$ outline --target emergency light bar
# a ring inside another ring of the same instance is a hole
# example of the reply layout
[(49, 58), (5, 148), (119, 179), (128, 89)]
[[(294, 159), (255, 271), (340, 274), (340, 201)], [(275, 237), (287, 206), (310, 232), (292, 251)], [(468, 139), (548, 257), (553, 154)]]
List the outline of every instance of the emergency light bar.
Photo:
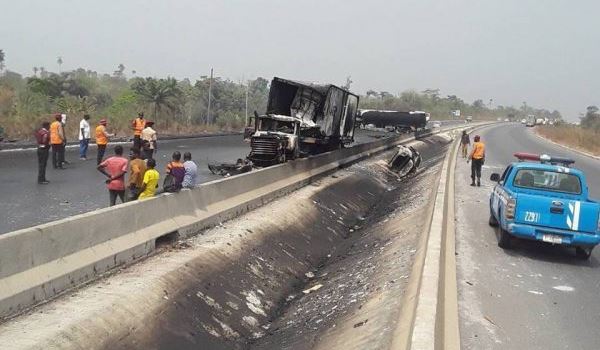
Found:
[(518, 152), (513, 155), (520, 161), (538, 161), (541, 163), (549, 163), (553, 165), (560, 164), (568, 168), (570, 165), (575, 163), (575, 161), (571, 159), (567, 158), (559, 157), (552, 157), (546, 154), (541, 155), (529, 153), (522, 152)]

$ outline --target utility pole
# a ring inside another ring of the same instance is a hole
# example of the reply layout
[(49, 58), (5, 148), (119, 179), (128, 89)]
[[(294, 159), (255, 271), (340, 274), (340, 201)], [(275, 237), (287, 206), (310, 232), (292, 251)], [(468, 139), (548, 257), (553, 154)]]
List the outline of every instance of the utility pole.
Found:
[(248, 102), (249, 86), (250, 82), (248, 79), (247, 83), (245, 97), (245, 126), (248, 126)]
[(211, 92), (212, 88), (213, 72), (213, 68), (211, 68), (210, 75), (209, 83), (208, 102), (208, 108), (207, 112), (206, 125), (209, 125), (210, 123), (210, 119), (211, 101), (211, 97), (212, 99)]

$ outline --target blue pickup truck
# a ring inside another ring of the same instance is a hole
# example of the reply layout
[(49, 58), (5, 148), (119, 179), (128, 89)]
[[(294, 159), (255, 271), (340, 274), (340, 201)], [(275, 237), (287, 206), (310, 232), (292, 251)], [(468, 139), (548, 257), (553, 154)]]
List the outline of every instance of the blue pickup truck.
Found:
[(575, 162), (569, 159), (524, 153), (515, 153), (518, 160), (507, 167), (502, 174), (495, 173), (491, 175), (491, 180), (497, 182), (490, 197), (490, 213), (489, 224), (497, 228), (498, 244), (501, 248), (510, 249), (513, 237), (534, 240), (574, 247), (579, 258), (588, 260), (594, 247), (600, 243), (600, 204), (588, 198), (588, 186), (583, 172), (570, 166)]

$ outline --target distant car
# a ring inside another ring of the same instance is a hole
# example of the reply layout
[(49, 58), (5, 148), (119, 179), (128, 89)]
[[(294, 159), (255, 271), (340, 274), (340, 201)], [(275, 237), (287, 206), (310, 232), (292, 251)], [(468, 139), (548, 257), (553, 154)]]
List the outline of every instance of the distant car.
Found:
[(491, 175), (491, 180), (497, 182), (491, 194), (489, 203), (490, 211), (489, 225), (497, 227), (498, 234), (498, 244), (501, 248), (509, 249), (513, 237), (574, 247), (579, 258), (588, 259), (594, 247), (600, 243), (600, 204), (590, 199), (585, 176), (582, 171), (569, 167), (575, 162), (569, 159), (524, 153), (514, 154), (520, 160), (509, 165), (502, 174), (495, 173)]
[(432, 124), (432, 128), (439, 128), (441, 127), (441, 123), (439, 122), (433, 122)]
[(473, 118), (472, 116), (466, 116), (465, 120), (467, 123), (472, 122)]
[(509, 118), (505, 118), (504, 120), (505, 122), (509, 122), (511, 120)]
[(521, 124), (525, 124), (524, 125), (527, 123), (527, 119), (523, 118), (522, 120), (521, 118)]

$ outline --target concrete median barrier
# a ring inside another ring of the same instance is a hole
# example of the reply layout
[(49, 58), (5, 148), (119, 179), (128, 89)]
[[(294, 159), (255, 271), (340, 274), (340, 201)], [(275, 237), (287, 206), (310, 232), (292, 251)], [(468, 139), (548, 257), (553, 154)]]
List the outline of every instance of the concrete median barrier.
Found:
[(155, 249), (156, 241), (162, 237), (187, 236), (236, 216), (305, 185), (317, 177), (396, 145), (415, 138), (411, 136), (404, 135), (392, 137), (267, 168), (233, 177), (205, 183), (191, 190), (184, 190), (176, 194), (166, 194), (151, 199), (124, 204), (5, 234), (0, 237), (0, 318), (9, 317), (71, 288), (91, 280), (109, 270), (148, 255)]

